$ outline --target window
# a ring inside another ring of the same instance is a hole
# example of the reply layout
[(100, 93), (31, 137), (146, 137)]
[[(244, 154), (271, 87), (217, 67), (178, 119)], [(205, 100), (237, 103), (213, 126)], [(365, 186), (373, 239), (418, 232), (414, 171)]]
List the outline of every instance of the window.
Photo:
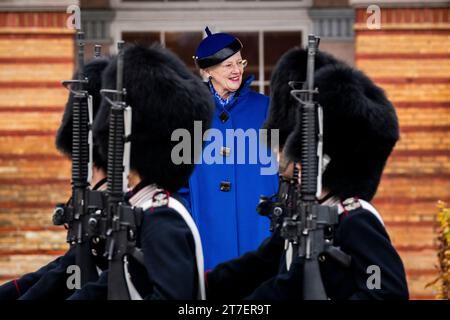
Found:
[(159, 42), (160, 44), (160, 32), (123, 32), (122, 35), (122, 39), (127, 43), (133, 43), (148, 46), (155, 42)]
[(277, 62), (282, 55), (290, 49), (297, 46), (301, 46), (301, 32), (280, 32), (264, 32), (264, 80), (265, 78), (264, 90), (265, 94), (269, 94), (269, 84), (272, 72)]
[(258, 85), (260, 81), (259, 66), (259, 45), (258, 32), (231, 32), (236, 37), (242, 42), (243, 46), (241, 53), (242, 57), (248, 61), (248, 64), (244, 71), (244, 77), (248, 77), (250, 74), (254, 74), (255, 79), (252, 84), (252, 88), (259, 91)]
[(197, 2), (200, 0), (121, 0), (124, 2)]
[[(252, 31), (248, 32), (229, 32), (240, 39), (243, 45), (242, 53), (242, 57), (248, 60), (248, 65), (245, 70), (245, 77), (253, 73), (255, 79), (252, 84), (252, 88), (257, 91), (269, 94), (269, 86), (271, 74), (278, 60), (285, 52), (294, 47), (301, 45), (301, 41), (302, 35), (300, 31)], [(192, 57), (195, 53), (197, 47), (203, 37), (202, 30), (197, 32), (185, 32), (181, 31), (173, 32), (164, 31), (148, 32), (122, 32), (122, 39), (127, 42), (134, 43), (138, 43), (147, 46), (155, 42), (161, 43), (179, 56), (182, 61), (194, 72), (198, 74), (195, 64)]]
[(197, 73), (195, 64), (193, 58), (197, 46), (202, 40), (202, 32), (167, 32), (162, 31), (158, 32), (122, 32), (122, 38), (125, 42), (142, 44), (143, 45), (148, 46), (155, 42), (160, 43), (174, 52), (193, 72)]
[(196, 49), (198, 45), (202, 39), (202, 32), (165, 32), (165, 46), (170, 49), (179, 56), (188, 67), (192, 70), (196, 70), (196, 66), (193, 57), (195, 54)]

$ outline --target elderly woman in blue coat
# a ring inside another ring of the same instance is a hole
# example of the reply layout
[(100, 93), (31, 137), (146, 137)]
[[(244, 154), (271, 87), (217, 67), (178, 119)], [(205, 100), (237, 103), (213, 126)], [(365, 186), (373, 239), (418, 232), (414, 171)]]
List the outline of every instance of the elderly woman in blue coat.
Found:
[(185, 196), (190, 203), (193, 216), (199, 229), (203, 245), (206, 269), (212, 268), (219, 263), (239, 256), (247, 251), (256, 249), (263, 239), (269, 235), (269, 220), (257, 214), (256, 209), (260, 195), (272, 195), (277, 192), (278, 182), (276, 161), (259, 136), (261, 127), (267, 115), (269, 102), (268, 97), (250, 90), (250, 85), (254, 77), (243, 78), (246, 62), (241, 55), (242, 43), (234, 36), (224, 33), (212, 33), (206, 28), (207, 37), (199, 44), (194, 60), (207, 80), (207, 84), (215, 101), (215, 112), (211, 130), (205, 133), (203, 153), (189, 182), (189, 189)]

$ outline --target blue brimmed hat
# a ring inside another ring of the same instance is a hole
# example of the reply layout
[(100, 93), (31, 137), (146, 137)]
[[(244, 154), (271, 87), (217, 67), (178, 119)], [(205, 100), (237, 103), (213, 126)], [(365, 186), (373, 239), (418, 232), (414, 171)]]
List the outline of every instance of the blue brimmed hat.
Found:
[(229, 34), (225, 33), (218, 33), (212, 34), (208, 27), (204, 28), (207, 36), (205, 39), (204, 38), (197, 48), (196, 53), (194, 59), (199, 67), (203, 69), (217, 64), (225, 60), (241, 50), (243, 46), (239, 39)]

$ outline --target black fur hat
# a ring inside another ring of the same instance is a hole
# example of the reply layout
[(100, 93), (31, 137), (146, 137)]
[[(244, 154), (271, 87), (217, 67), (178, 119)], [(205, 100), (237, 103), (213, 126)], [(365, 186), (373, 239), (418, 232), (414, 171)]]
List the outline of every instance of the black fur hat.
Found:
[[(198, 155), (193, 153), (194, 137), (194, 121), (202, 121), (203, 132), (209, 128), (212, 120), (214, 105), (210, 92), (200, 79), (192, 73), (182, 61), (170, 51), (156, 44), (149, 48), (133, 45), (124, 49), (124, 74), (123, 85), (127, 92), (125, 101), (132, 107), (131, 152), (130, 168), (138, 173), (141, 179), (147, 183), (154, 183), (167, 190), (173, 192), (186, 185), (194, 167), (194, 160)], [(191, 164), (174, 164), (171, 158), (172, 148), (180, 142), (171, 140), (173, 131), (180, 128), (187, 129), (191, 136)], [(103, 100), (97, 119), (103, 120), (94, 122), (94, 138), (98, 141), (102, 157), (107, 160), (109, 121), (102, 121), (109, 118), (110, 106)], [(115, 58), (108, 66), (103, 75), (103, 88), (116, 89), (116, 81), (117, 63)]]
[[(289, 81), (303, 82), (306, 80), (307, 60), (307, 50), (297, 47), (285, 53), (279, 60), (272, 74), (270, 85), (271, 92), (269, 114), (262, 128), (268, 129), (268, 133), (270, 136), (270, 129), (279, 129), (279, 141), (281, 148), (284, 144), (287, 137), (293, 130), (295, 123), (295, 117), (292, 116), (296, 105), (290, 95), (291, 87), (288, 85)], [(317, 71), (325, 65), (343, 63), (332, 56), (324, 52), (318, 51), (315, 58), (315, 70)]]
[[(93, 98), (93, 117), (95, 118), (101, 102), (101, 97), (99, 92), (101, 88), (101, 75), (111, 59), (103, 58), (96, 58), (85, 64), (84, 73), (85, 77), (87, 77), (89, 81), (86, 87), (87, 91)], [(70, 158), (72, 155), (72, 128), (73, 110), (72, 106), (73, 100), (73, 94), (70, 92), (65, 108), (60, 127), (58, 128), (55, 141), (56, 146), (59, 150)], [(95, 164), (101, 168), (106, 169), (106, 163), (102, 161), (98, 154), (97, 148), (94, 147), (94, 152), (93, 157)], [(77, 78), (76, 74), (73, 79)]]
[[(344, 65), (330, 65), (322, 68), (315, 73), (315, 85), (319, 90), (318, 102), (323, 108), (323, 152), (332, 159), (323, 174), (323, 186), (336, 196), (343, 200), (347, 198), (356, 196), (369, 202), (373, 198), (377, 190), (385, 164), (392, 150), (399, 138), (399, 128), (397, 116), (394, 108), (385, 95), (384, 91), (373, 83), (364, 73)], [(287, 156), (292, 160), (300, 161), (301, 135), (301, 128), (297, 113), (296, 130), (288, 137), (285, 150)]]

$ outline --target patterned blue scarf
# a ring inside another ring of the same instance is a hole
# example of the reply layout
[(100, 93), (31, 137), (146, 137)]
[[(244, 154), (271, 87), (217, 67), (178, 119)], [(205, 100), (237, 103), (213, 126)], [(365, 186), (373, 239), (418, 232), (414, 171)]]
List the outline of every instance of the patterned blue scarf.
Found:
[(231, 93), (230, 94), (227, 99), (222, 98), (217, 92), (214, 88), (210, 80), (208, 83), (211, 91), (213, 95), (215, 100), (224, 108), (231, 104), (232, 101), (234, 101), (235, 92)]

